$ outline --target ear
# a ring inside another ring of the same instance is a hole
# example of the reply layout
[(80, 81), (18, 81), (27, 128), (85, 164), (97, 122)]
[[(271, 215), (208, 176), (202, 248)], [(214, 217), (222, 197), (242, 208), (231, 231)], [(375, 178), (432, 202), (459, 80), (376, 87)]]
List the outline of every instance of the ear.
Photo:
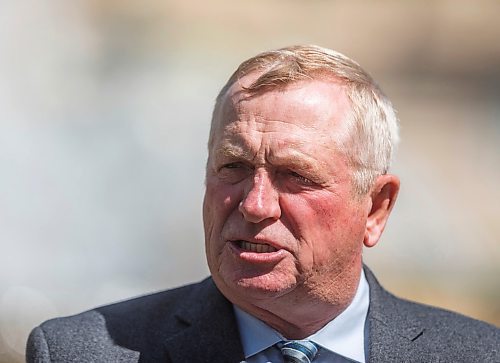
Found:
[(371, 209), (368, 215), (364, 238), (364, 245), (367, 247), (372, 247), (376, 245), (384, 229), (397, 197), (400, 185), (399, 177), (389, 174), (384, 174), (377, 178), (371, 192)]

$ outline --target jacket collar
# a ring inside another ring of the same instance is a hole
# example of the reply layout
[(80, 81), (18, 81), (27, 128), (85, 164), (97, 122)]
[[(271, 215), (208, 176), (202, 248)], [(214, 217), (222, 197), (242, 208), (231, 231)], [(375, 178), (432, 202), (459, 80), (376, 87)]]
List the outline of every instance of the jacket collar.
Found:
[(167, 339), (164, 344), (165, 349), (172, 362), (229, 362), (233, 363), (244, 360), (243, 350), (240, 341), (239, 334), (231, 303), (220, 293), (211, 279), (207, 279), (193, 291), (192, 298), (188, 298), (189, 306), (185, 306), (177, 312), (176, 319), (187, 327), (181, 332)]

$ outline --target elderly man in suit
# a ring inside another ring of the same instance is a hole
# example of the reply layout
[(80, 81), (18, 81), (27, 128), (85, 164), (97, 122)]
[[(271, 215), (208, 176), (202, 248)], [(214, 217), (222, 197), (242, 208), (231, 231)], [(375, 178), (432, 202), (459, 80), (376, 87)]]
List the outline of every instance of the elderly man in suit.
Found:
[(398, 194), (400, 180), (388, 170), (398, 137), (396, 116), (390, 102), (364, 70), (356, 63), (340, 53), (315, 46), (295, 46), (260, 54), (242, 63), (220, 92), (214, 109), (210, 134), (203, 213), (207, 259), (212, 277), (199, 283), (95, 309), (75, 316), (51, 320), (34, 329), (28, 341), (27, 358), (29, 362), (242, 362), (500, 362), (500, 332), (496, 327), (450, 312), (402, 300), (385, 291), (362, 261), (362, 246), (371, 247), (378, 243)]

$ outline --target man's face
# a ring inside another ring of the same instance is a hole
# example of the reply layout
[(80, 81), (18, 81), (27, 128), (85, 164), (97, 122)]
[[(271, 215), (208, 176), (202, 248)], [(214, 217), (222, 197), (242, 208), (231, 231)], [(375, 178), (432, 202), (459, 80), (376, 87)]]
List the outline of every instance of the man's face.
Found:
[(267, 300), (287, 296), (295, 301), (309, 294), (330, 299), (341, 299), (346, 287), (351, 291), (357, 283), (362, 264), (361, 254), (367, 217), (370, 210), (368, 198), (354, 195), (350, 167), (337, 145), (345, 138), (345, 118), (351, 106), (341, 84), (317, 80), (308, 80), (293, 83), (285, 87), (250, 96), (234, 84), (215, 116), (212, 143), (207, 164), (206, 189), (203, 210), (207, 260), (213, 278), (220, 290), (235, 304), (258, 304)]

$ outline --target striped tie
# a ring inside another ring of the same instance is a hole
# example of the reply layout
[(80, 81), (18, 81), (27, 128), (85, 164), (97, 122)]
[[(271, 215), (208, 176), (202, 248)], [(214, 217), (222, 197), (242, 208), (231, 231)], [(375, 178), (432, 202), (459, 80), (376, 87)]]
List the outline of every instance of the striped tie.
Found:
[(311, 363), (317, 353), (318, 349), (316, 345), (312, 342), (308, 340), (299, 340), (297, 341), (283, 341), (277, 344), (278, 348), (279, 347), (284, 358), (284, 363)]

